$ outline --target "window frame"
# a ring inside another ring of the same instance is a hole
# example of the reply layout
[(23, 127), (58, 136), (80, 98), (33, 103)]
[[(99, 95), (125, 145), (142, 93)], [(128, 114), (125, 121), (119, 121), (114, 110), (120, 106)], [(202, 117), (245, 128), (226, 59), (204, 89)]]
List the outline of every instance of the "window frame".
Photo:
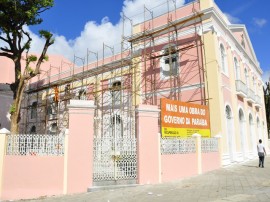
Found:
[[(180, 63), (179, 58), (180, 58), (175, 44), (171, 45), (168, 45), (162, 48), (161, 53), (162, 56), (160, 60), (160, 78), (166, 80), (164, 79), (169, 79), (171, 76), (174, 77), (179, 75)], [(169, 71), (165, 71), (167, 65), (169, 67)], [(172, 48), (171, 52), (170, 54), (169, 48)], [(171, 68), (170, 67), (170, 63), (172, 64), (172, 68)], [(164, 72), (169, 72), (168, 76), (167, 73)], [(172, 73), (170, 74), (171, 71)], [(172, 69), (172, 71), (170, 70)]]

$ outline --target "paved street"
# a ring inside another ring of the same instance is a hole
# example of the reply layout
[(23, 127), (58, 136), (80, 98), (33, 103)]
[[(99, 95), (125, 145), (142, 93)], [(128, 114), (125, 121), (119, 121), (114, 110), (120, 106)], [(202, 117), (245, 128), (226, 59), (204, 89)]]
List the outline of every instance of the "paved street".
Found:
[(58, 197), (43, 198), (38, 200), (29, 200), (33, 202), (89, 202), (157, 202), (225, 202), (232, 201), (237, 202), (241, 201), (246, 202), (270, 202), (270, 157), (266, 157), (265, 168), (258, 168), (258, 163), (257, 159), (245, 163), (237, 164), (194, 177), (173, 182), (156, 185), (150, 185), (130, 187), (115, 189), (102, 190), (88, 193)]

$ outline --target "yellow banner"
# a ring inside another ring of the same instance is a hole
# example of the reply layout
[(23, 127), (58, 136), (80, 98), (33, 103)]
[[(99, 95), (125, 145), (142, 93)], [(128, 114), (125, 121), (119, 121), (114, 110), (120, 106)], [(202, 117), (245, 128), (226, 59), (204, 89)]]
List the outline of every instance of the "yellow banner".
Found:
[(162, 137), (177, 137), (186, 138), (191, 137), (194, 133), (198, 133), (199, 134), (203, 137), (205, 138), (209, 138), (210, 136), (210, 129), (206, 129), (188, 128), (176, 128), (166, 127), (162, 127)]

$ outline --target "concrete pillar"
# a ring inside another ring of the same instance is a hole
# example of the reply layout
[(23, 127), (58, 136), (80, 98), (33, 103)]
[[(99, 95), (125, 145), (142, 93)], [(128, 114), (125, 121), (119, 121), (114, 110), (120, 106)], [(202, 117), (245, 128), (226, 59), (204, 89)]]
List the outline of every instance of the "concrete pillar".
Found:
[(0, 130), (0, 201), (2, 197), (2, 191), (3, 175), (4, 159), (6, 148), (6, 138), (7, 134), (11, 134), (9, 133), (11, 132), (6, 129), (4, 128)]
[(194, 138), (195, 138), (196, 150), (197, 166), (198, 174), (202, 174), (202, 159), (201, 144), (201, 136), (200, 134), (196, 134), (196, 133), (191, 136)]
[(95, 107), (93, 101), (83, 100), (71, 100), (68, 106), (69, 110), (69, 129), (67, 155), (66, 160), (66, 165), (64, 173), (66, 173), (66, 188), (64, 185), (64, 192), (69, 193), (77, 193), (86, 192), (88, 187), (91, 187), (93, 182), (92, 175), (93, 177), (93, 147), (94, 125), (94, 113)]
[(158, 123), (159, 114), (160, 110), (156, 106), (148, 105), (139, 105), (136, 109), (136, 119), (137, 141), (138, 173), (138, 184), (152, 184), (161, 183), (160, 157), (160, 136), (159, 132)]
[(67, 172), (68, 168), (67, 170), (68, 166), (67, 168), (68, 164), (68, 147), (69, 131), (67, 128), (65, 131), (65, 139), (64, 146), (65, 144), (64, 155), (64, 172), (63, 187), (63, 194), (67, 194), (67, 184), (68, 170)]

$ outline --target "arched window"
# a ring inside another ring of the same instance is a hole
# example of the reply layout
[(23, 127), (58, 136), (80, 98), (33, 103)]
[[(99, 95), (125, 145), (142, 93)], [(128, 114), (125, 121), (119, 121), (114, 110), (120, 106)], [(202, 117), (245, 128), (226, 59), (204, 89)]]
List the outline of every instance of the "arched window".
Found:
[(226, 59), (227, 61), (225, 49), (223, 45), (224, 44), (220, 44), (220, 48), (221, 62), (221, 66), (222, 70), (224, 73), (228, 73), (227, 68), (227, 66)]
[(31, 106), (31, 119), (37, 118), (37, 102), (33, 102)]
[(253, 123), (253, 119), (252, 114), (249, 114), (249, 124), (252, 125)]
[(230, 161), (233, 161), (233, 151), (234, 145), (233, 138), (234, 132), (234, 128), (232, 116), (232, 111), (230, 107), (230, 106), (227, 105), (225, 109), (226, 121), (226, 132), (228, 147), (228, 153), (230, 157)]
[(260, 126), (260, 121), (258, 117), (257, 118), (257, 128), (261, 127)]
[(246, 127), (244, 113), (242, 109), (240, 107), (239, 112), (239, 126), (241, 141), (241, 145), (243, 157), (245, 160), (246, 156), (247, 146), (246, 135), (247, 137), (246, 132)]
[(227, 119), (231, 119), (232, 118), (231, 109), (227, 104), (226, 108), (225, 113), (226, 111), (226, 117)]
[(161, 77), (163, 78), (167, 78), (171, 76), (177, 76), (178, 74), (179, 65), (178, 60), (178, 53), (176, 49), (176, 46), (170, 44), (169, 46), (165, 48), (161, 51), (162, 57), (160, 60), (160, 64), (161, 68), (160, 67), (161, 73)]
[(57, 132), (57, 123), (53, 123), (50, 125), (49, 132), (51, 134), (56, 134)]
[(242, 122), (244, 121), (244, 114), (242, 109), (240, 109), (239, 112), (239, 121)]
[(234, 64), (235, 72), (236, 80), (240, 80), (240, 69), (238, 61), (235, 57), (234, 59)]
[(30, 132), (30, 134), (36, 134), (36, 126), (32, 126)]
[(79, 99), (80, 100), (86, 100), (86, 90), (85, 89), (81, 89), (79, 92), (79, 97), (78, 95)]

